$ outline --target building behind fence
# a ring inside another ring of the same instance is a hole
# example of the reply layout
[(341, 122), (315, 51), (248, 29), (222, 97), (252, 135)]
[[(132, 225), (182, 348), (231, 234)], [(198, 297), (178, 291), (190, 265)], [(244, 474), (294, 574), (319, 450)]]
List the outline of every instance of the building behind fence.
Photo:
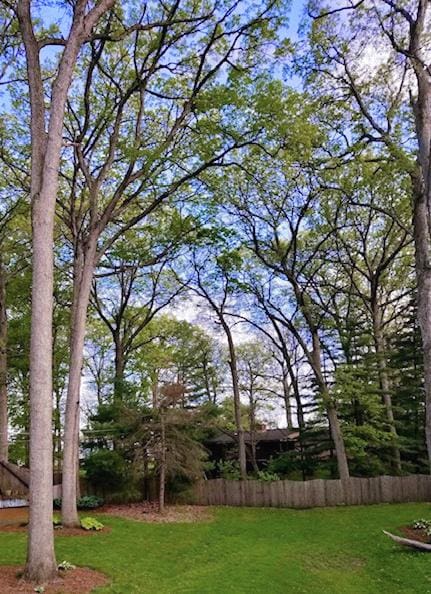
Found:
[(362, 505), (379, 503), (412, 502), (431, 501), (431, 475), (410, 475), (401, 477), (389, 476), (382, 476), (370, 478), (359, 478), (353, 477), (346, 480), (330, 480), (318, 479), (301, 482), (297, 481), (284, 480), (269, 482), (250, 480), (241, 481), (220, 479), (201, 481), (195, 485), (192, 494), (192, 501), (197, 504), (209, 505), (250, 506), (305, 508), (344, 505)]

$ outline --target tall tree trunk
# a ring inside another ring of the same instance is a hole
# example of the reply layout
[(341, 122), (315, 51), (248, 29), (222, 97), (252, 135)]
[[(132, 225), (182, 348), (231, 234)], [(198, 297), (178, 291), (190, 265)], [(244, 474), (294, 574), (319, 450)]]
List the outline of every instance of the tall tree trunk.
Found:
[(6, 275), (0, 253), (0, 461), (7, 461), (8, 457), (8, 395), (7, 372), (7, 341), (8, 331), (6, 305)]
[(70, 361), (65, 418), (63, 462), (62, 511), (62, 524), (69, 527), (78, 526), (79, 522), (77, 505), (79, 478), (78, 474), (79, 464), (79, 447), (80, 395), (84, 345), (85, 338), (87, 314), (95, 265), (97, 238), (92, 236), (87, 243), (85, 254), (81, 252), (77, 253), (74, 265), (74, 282), (70, 337)]
[(203, 367), (204, 385), (207, 398), (209, 403), (213, 403), (215, 404), (213, 401), (213, 395), (212, 397), (210, 386), (208, 374), (208, 363), (206, 359), (206, 357), (203, 361)]
[(312, 364), (318, 385), (320, 394), (323, 402), (326, 408), (332, 440), (334, 444), (337, 461), (338, 471), (340, 479), (348, 479), (350, 475), (344, 441), (340, 424), (335, 404), (331, 396), (324, 377), (322, 369), (320, 340), (316, 330), (312, 334), (313, 343), (312, 360)]
[(165, 416), (165, 412), (162, 407), (160, 410), (161, 438), (160, 466), (159, 479), (159, 509), (160, 513), (164, 513), (165, 509), (165, 495), (166, 473), (166, 437)]
[(157, 370), (156, 369), (151, 380), (152, 403), (152, 409), (157, 409), (158, 405), (159, 397), (159, 371)]
[(53, 269), (52, 248), (53, 236), (52, 219), (46, 216), (47, 206), (41, 196), (33, 205), (33, 259), (31, 340), (30, 353), (30, 510), (27, 566), (26, 575), (28, 579), (36, 581), (50, 580), (56, 573), (57, 569), (54, 550), (52, 515), (53, 507), (52, 414), (52, 303)]
[(283, 366), (282, 372), (283, 376), (282, 377), (283, 397), (284, 401), (287, 427), (289, 430), (293, 429), (292, 410), (290, 399), (291, 397), (291, 384), (289, 383), (287, 370)]
[(417, 166), (411, 174), (413, 193), (413, 219), (417, 284), (417, 299), (418, 321), (421, 333), (424, 360), (425, 418), (425, 431), (429, 465), (431, 470), (431, 77), (428, 68), (423, 68), (422, 53), (425, 46), (422, 37), (429, 28), (425, 26), (429, 4), (422, 1), (418, 7), (418, 19), (414, 27), (410, 27), (410, 46), (412, 51), (411, 62), (416, 75), (418, 86), (418, 93), (417, 100), (413, 102), (413, 110), (415, 118), (415, 125), (419, 148)]
[[(30, 373), (30, 404), (29, 451), (30, 473), (29, 496), (29, 525), (25, 577), (30, 580), (41, 582), (51, 579), (58, 571), (55, 557), (52, 516), (53, 508), (53, 471), (52, 448), (52, 332), (53, 310), (53, 234), (55, 205), (61, 144), (61, 129), (52, 131), (55, 126), (49, 126), (55, 137), (49, 143), (45, 130), (44, 92), (39, 57), (39, 48), (34, 34), (29, 0), (18, 2), (17, 11), (21, 31), (25, 46), (30, 96), (31, 118), (31, 176), (30, 191), (32, 210), (32, 283), (31, 306)], [(45, 170), (45, 160), (49, 155), (51, 171)], [(58, 108), (64, 115), (64, 104)], [(44, 182), (45, 172), (48, 179)]]
[(53, 82), (47, 133), (45, 126), (46, 115), (44, 86), (40, 61), (40, 46), (34, 32), (30, 0), (19, 0), (15, 6), (25, 49), (31, 113), (31, 178), (30, 189), (32, 209), (32, 293), (30, 363), (30, 496), (29, 532), (25, 578), (42, 583), (56, 575), (57, 567), (55, 557), (52, 518), (52, 483), (53, 475), (52, 446), (52, 357), (54, 221), (63, 133), (65, 106), (77, 59), (81, 46), (103, 14), (114, 5), (115, 0), (101, 0), (86, 13), (88, 2), (80, 0), (74, 4), (73, 21), (59, 62), (58, 73)]
[(424, 366), (425, 414), (425, 431), (429, 465), (431, 470), (431, 273), (430, 240), (428, 221), (428, 210), (422, 182), (418, 176), (414, 180), (415, 190), (414, 213), (413, 219), (414, 225), (416, 270), (417, 280), (417, 300), (418, 322), (420, 328), (423, 348)]
[(258, 472), (259, 468), (257, 463), (256, 450), (256, 416), (255, 411), (256, 407), (256, 403), (253, 396), (253, 389), (254, 388), (250, 387), (249, 396), (249, 425), (250, 443), (251, 461), (253, 468), (254, 472)]
[(119, 329), (117, 334), (114, 338), (115, 354), (114, 396), (114, 402), (120, 402), (123, 400), (124, 384), (125, 361), (124, 352), (124, 346), (123, 342), (121, 338), (121, 332)]
[(379, 380), (388, 423), (390, 432), (394, 442), (392, 449), (393, 461), (392, 465), (397, 474), (401, 473), (401, 460), (400, 451), (398, 445), (398, 436), (394, 419), (390, 384), (385, 356), (386, 351), (384, 338), (382, 330), (381, 315), (378, 304), (375, 300), (372, 305), (374, 341), (379, 373)]
[(54, 471), (61, 471), (62, 465), (62, 455), (61, 416), (60, 406), (61, 394), (57, 391), (55, 395), (54, 425)]
[(228, 325), (221, 315), (220, 320), (227, 338), (229, 351), (229, 365), (231, 373), (233, 390), (234, 413), (238, 445), (238, 454), (241, 479), (245, 480), (247, 477), (246, 456), (245, 439), (241, 416), (241, 405), (238, 374), (236, 353), (234, 344), (232, 334)]

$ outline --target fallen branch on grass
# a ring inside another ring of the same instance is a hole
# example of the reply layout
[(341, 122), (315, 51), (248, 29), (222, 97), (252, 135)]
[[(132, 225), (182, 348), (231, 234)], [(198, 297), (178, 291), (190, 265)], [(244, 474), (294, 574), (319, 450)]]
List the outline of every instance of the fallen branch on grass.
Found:
[(389, 537), (398, 544), (402, 545), (407, 546), (414, 549), (429, 552), (431, 552), (431, 544), (427, 544), (416, 540), (399, 537), (388, 532), (383, 530), (383, 533)]

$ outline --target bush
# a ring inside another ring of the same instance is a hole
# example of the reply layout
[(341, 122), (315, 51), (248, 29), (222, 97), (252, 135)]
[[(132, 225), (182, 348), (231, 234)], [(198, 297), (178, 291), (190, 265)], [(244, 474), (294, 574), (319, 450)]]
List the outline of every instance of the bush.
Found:
[(280, 478), (278, 474), (272, 472), (266, 471), (258, 471), (256, 476), (257, 480), (267, 482), (277, 481), (281, 479)]
[(95, 509), (102, 506), (104, 503), (104, 499), (100, 497), (93, 495), (88, 495), (79, 498), (77, 502), (77, 506), (79, 510), (91, 509)]
[(53, 524), (54, 528), (60, 528), (62, 525), (61, 517), (59, 515), (55, 514), (53, 516)]
[(86, 471), (87, 477), (92, 484), (103, 492), (110, 491), (121, 491), (128, 479), (128, 471), (126, 463), (123, 458), (118, 452), (110, 450), (99, 450), (92, 454), (85, 460), (84, 467)]
[(107, 497), (107, 502), (114, 504), (125, 504), (134, 503), (142, 501), (143, 497), (141, 491), (131, 484), (126, 487), (120, 491), (116, 491), (111, 493)]
[(287, 451), (289, 452), (284, 452), (273, 458), (268, 463), (266, 471), (271, 474), (276, 474), (277, 476), (285, 478), (289, 476), (293, 473), (297, 473), (302, 470), (301, 467), (301, 462), (296, 451)]
[(241, 476), (239, 464), (236, 460), (219, 460), (217, 463), (217, 469), (219, 473), (221, 478), (232, 480), (240, 480)]
[[(82, 497), (78, 499), (77, 504), (78, 509), (81, 510), (91, 509), (95, 509), (102, 506), (104, 502), (103, 498), (93, 495), (88, 495)], [(53, 504), (54, 502), (54, 509), (61, 509), (62, 502), (62, 498), (55, 498)]]
[(91, 517), (86, 517), (81, 519), (80, 524), (83, 529), (88, 531), (92, 530), (99, 531), (103, 529), (104, 525), (96, 519)]

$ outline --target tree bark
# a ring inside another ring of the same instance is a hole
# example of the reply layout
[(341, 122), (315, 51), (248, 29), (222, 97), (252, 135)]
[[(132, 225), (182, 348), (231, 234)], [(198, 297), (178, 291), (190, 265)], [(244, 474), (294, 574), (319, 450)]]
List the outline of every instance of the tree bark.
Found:
[(249, 388), (249, 427), (250, 443), (251, 461), (253, 468), (254, 472), (258, 473), (259, 469), (257, 462), (256, 451), (256, 402), (253, 395), (253, 388), (252, 384)]
[(429, 256), (429, 248), (430, 236), (428, 222), (428, 209), (422, 181), (418, 175), (413, 178), (415, 196), (413, 217), (415, 244), (415, 253), (417, 284), (417, 312), (423, 347), (424, 371), (425, 409), (426, 409), (425, 430), (428, 459), (431, 472), (431, 260)]
[(390, 387), (390, 383), (388, 373), (385, 356), (385, 343), (382, 330), (381, 317), (381, 313), (379, 310), (378, 304), (375, 300), (372, 304), (374, 343), (377, 359), (380, 385), (388, 423), (390, 432), (394, 441), (392, 449), (393, 459), (393, 468), (399, 475), (401, 472), (401, 458), (399, 448), (397, 444), (398, 440), (398, 436), (395, 424)]
[(115, 364), (114, 387), (114, 402), (120, 402), (123, 400), (124, 384), (125, 363), (124, 350), (124, 345), (120, 335), (121, 331), (119, 328), (117, 335), (114, 337), (115, 353)]
[(7, 365), (7, 350), (8, 330), (6, 304), (6, 275), (0, 253), (0, 461), (8, 461), (8, 402)]
[(337, 461), (338, 471), (340, 479), (348, 479), (350, 475), (344, 441), (340, 424), (335, 405), (329, 392), (322, 370), (320, 341), (316, 330), (312, 334), (313, 343), (312, 360), (312, 364), (322, 400), (326, 408), (332, 440), (334, 444)]
[[(29, 84), (31, 113), (31, 185), (30, 190), (32, 209), (32, 290), (30, 360), (30, 426), (29, 447), (30, 451), (29, 520), (27, 559), (25, 574), (27, 579), (39, 582), (48, 581), (57, 573), (57, 566), (55, 556), (52, 517), (53, 506), (52, 499), (53, 468), (51, 427), (52, 415), (52, 335), (53, 299), (53, 232), (56, 184), (52, 188), (43, 185), (44, 161), (48, 146), (45, 130), (45, 118), (44, 95), (37, 40), (34, 35), (29, 0), (17, 4), (19, 23), (25, 46)], [(59, 164), (60, 148), (57, 141), (57, 157), (52, 166)], [(50, 156), (55, 156), (54, 147), (50, 146)]]
[(63, 463), (62, 512), (62, 524), (68, 527), (79, 526), (79, 520), (77, 506), (79, 475), (79, 447), (80, 395), (87, 313), (90, 297), (96, 259), (97, 241), (97, 235), (88, 239), (85, 253), (77, 252), (74, 264), (74, 283), (70, 337), (70, 360), (65, 419)]
[(165, 413), (162, 407), (160, 410), (161, 437), (160, 469), (159, 476), (159, 509), (160, 513), (164, 513), (165, 509), (165, 494), (166, 472), (166, 436), (165, 417)]
[(57, 572), (54, 550), (52, 515), (52, 481), (53, 477), (52, 442), (52, 356), (54, 221), (63, 133), (65, 106), (80, 48), (102, 15), (114, 4), (114, 0), (102, 0), (86, 14), (87, 4), (86, 0), (79, 0), (75, 3), (72, 25), (60, 59), (57, 75), (52, 85), (52, 94), (48, 117), (48, 132), (45, 131), (45, 97), (40, 60), (40, 46), (34, 32), (30, 0), (19, 0), (16, 9), (25, 50), (30, 101), (31, 121), (31, 176), (30, 189), (32, 209), (32, 297), (30, 361), (30, 503), (28, 548), (25, 575), (27, 579), (39, 582), (49, 581)]
[(235, 423), (236, 427), (238, 444), (238, 455), (241, 479), (244, 480), (247, 478), (246, 455), (245, 440), (241, 416), (241, 405), (237, 361), (235, 347), (233, 340), (232, 334), (228, 325), (224, 320), (222, 316), (219, 317), (227, 338), (229, 351), (229, 364), (232, 380)]
[(157, 369), (152, 376), (151, 381), (152, 403), (152, 408), (155, 409), (158, 407), (159, 395), (159, 373)]
[(291, 386), (288, 380), (288, 375), (287, 370), (283, 367), (282, 371), (283, 377), (282, 375), (283, 396), (285, 407), (286, 420), (288, 429), (292, 431), (293, 427), (292, 410), (290, 401), (291, 395)]

